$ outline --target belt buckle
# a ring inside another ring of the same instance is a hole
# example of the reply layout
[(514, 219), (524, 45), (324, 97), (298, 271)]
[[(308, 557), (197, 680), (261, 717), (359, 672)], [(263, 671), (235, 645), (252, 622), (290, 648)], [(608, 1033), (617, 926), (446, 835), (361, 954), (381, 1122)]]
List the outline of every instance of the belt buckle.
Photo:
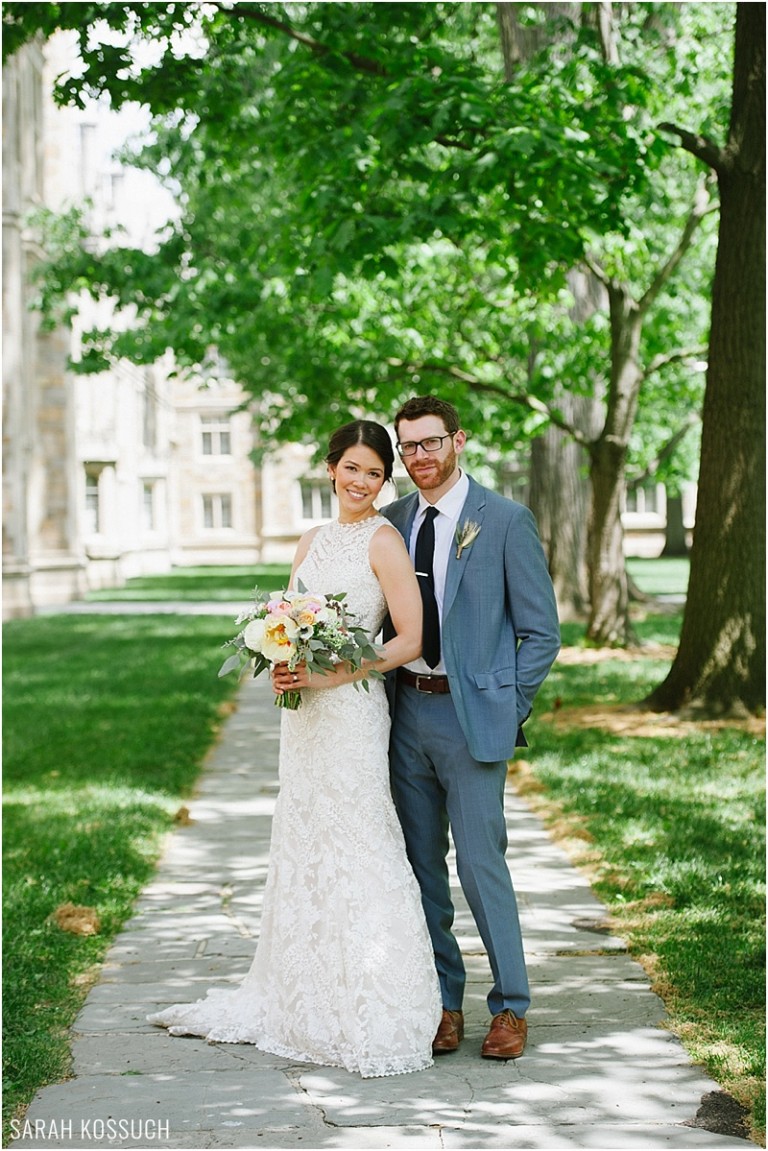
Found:
[(419, 674), (417, 672), (416, 679), (416, 690), (428, 693), (433, 693), (433, 688), (429, 686), (422, 687), (421, 684), (422, 679), (428, 682), (433, 678), (431, 676)]

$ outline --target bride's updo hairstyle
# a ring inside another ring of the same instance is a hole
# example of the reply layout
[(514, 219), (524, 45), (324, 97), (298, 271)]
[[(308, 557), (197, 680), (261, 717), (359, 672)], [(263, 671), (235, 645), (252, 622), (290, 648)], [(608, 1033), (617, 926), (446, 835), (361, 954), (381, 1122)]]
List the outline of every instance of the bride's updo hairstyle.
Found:
[(344, 425), (334, 431), (330, 438), (328, 453), (325, 458), (325, 462), (330, 465), (336, 465), (348, 449), (360, 444), (366, 446), (378, 455), (384, 467), (384, 476), (385, 482), (391, 479), (394, 465), (394, 451), (389, 433), (385, 427), (373, 421), (359, 419)]

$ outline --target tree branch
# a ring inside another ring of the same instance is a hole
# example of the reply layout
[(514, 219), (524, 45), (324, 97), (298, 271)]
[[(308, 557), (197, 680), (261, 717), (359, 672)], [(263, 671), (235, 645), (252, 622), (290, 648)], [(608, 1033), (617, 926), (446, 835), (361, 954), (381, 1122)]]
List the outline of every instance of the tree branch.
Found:
[(597, 25), (602, 57), (605, 63), (614, 66), (619, 65), (619, 55), (616, 40), (613, 15), (613, 9), (611, 0), (598, 0), (597, 7)]
[(468, 385), (477, 391), (498, 396), (506, 401), (520, 405), (536, 413), (544, 416), (553, 424), (583, 446), (589, 448), (593, 442), (581, 430), (569, 421), (558, 411), (528, 392), (511, 392), (500, 385), (480, 379), (456, 367), (427, 361), (423, 362), (406, 362), (398, 359), (390, 358), (386, 362), (398, 371), (412, 374), (429, 372), (450, 377)]
[(608, 274), (591, 254), (587, 252), (583, 256), (583, 261), (589, 270), (595, 277), (607, 290), (611, 285), (611, 280)]
[(697, 134), (667, 122), (657, 125), (659, 131), (663, 131), (678, 137), (683, 148), (706, 164), (718, 174), (726, 168), (727, 164), (726, 153), (715, 142), (704, 136)]
[(665, 263), (659, 270), (647, 290), (637, 304), (640, 314), (646, 313), (653, 304), (664, 286), (671, 277), (692, 242), (695, 233), (703, 217), (718, 206), (712, 203), (710, 198), (707, 178), (700, 182), (695, 195), (692, 208), (676, 246)]
[(700, 420), (700, 413), (696, 411), (690, 411), (685, 418), (680, 426), (660, 449), (655, 459), (649, 462), (645, 469), (637, 475), (627, 479), (626, 483), (627, 489), (634, 489), (640, 486), (657, 473), (662, 463), (669, 459), (695, 423)]
[(643, 380), (645, 380), (651, 375), (662, 368), (672, 363), (687, 359), (695, 358), (699, 359), (707, 355), (708, 349), (705, 345), (696, 347), (686, 348), (677, 350), (667, 354), (659, 354), (652, 360), (642, 373)]
[[(224, 14), (231, 17), (243, 17), (278, 31), (308, 48), (317, 56), (326, 56), (334, 51), (330, 47), (295, 29), (289, 24), (267, 14), (260, 8), (252, 8), (245, 4), (239, 3), (232, 7), (216, 1), (215, 7)], [(336, 54), (344, 58), (358, 70), (381, 77), (387, 77), (386, 69), (376, 61), (353, 52), (335, 51)]]
[[(306, 47), (320, 58), (334, 54), (344, 59), (358, 71), (381, 78), (392, 78), (382, 63), (357, 53), (339, 49), (334, 49), (310, 36), (294, 29), (290, 24), (268, 15), (259, 8), (252, 8), (239, 2), (235, 7), (228, 7), (219, 0), (214, 0), (215, 6), (219, 11), (228, 16), (240, 16), (277, 31)], [(473, 152), (473, 147), (459, 140), (442, 134), (434, 135), (434, 141), (444, 147)]]

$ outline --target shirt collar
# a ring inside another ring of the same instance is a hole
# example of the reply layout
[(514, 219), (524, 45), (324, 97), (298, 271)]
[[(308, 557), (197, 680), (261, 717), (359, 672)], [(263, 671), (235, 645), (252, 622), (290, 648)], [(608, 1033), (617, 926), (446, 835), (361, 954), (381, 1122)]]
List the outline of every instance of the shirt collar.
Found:
[(466, 500), (469, 490), (469, 477), (460, 469), (459, 480), (433, 506), (419, 490), (419, 514), (423, 515), (429, 507), (435, 506), (440, 513), (451, 519), (457, 519)]

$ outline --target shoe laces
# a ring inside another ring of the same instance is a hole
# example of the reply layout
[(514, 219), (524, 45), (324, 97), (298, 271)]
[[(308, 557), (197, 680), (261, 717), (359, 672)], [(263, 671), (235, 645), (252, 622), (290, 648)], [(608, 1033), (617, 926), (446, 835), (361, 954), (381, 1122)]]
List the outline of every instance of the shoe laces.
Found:
[(497, 1017), (496, 1015), (494, 1022), (500, 1026), (510, 1026), (516, 1029), (520, 1022), (520, 1021), (511, 1009), (504, 1009)]

